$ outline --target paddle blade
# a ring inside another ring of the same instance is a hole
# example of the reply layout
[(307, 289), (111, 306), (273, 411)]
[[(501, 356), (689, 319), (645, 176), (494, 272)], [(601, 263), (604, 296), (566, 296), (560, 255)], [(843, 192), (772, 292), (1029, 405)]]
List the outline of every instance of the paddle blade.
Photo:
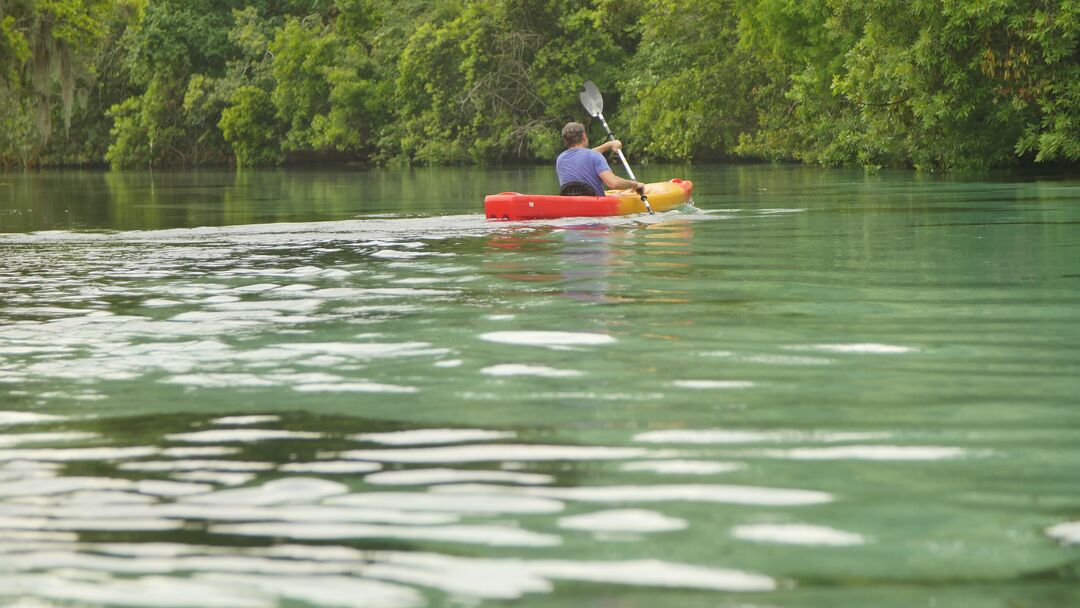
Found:
[(603, 113), (603, 99), (601, 93), (591, 81), (586, 81), (579, 95), (582, 104), (586, 110), (591, 116), (595, 117)]

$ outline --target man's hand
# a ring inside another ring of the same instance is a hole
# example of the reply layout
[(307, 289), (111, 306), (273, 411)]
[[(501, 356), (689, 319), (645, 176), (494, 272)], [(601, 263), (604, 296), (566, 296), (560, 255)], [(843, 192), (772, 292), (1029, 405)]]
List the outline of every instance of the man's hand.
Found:
[(615, 152), (622, 149), (622, 144), (620, 140), (612, 140), (606, 142), (592, 149), (599, 153), (604, 154), (611, 152)]

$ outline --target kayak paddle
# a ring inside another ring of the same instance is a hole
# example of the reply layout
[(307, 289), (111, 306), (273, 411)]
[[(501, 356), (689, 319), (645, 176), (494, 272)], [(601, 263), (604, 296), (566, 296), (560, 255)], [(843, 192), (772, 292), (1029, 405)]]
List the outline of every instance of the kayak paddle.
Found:
[[(603, 99), (601, 93), (591, 81), (586, 81), (579, 95), (582, 104), (588, 113), (594, 118), (598, 118), (606, 131), (609, 140), (614, 140), (615, 138), (606, 121), (602, 113), (603, 107)], [(636, 182), (637, 180), (628, 163), (621, 149), (618, 149), (617, 154), (630, 178)], [(646, 196), (643, 189), (639, 195), (650, 215), (654, 213)]]

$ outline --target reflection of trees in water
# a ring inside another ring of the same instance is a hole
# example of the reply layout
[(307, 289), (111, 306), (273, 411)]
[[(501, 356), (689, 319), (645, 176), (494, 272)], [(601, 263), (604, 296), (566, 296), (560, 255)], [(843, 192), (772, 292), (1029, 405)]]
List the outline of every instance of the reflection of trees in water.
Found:
[(374, 215), (433, 216), (482, 213), (484, 195), (504, 191), (556, 193), (557, 181), (551, 165), (501, 167), (422, 167), (387, 169), (286, 170), (158, 172), (53, 171), (5, 176), (0, 189), (0, 229), (7, 231), (63, 229), (155, 229), (277, 222), (333, 221)]
[(103, 203), (108, 210), (92, 227), (150, 229), (275, 222), (339, 220), (378, 214), (401, 215), (439, 215), (480, 212), (485, 193), (513, 188), (542, 189), (547, 182), (555, 183), (550, 167), (521, 167), (501, 169), (427, 167), (396, 169), (315, 171), (207, 171), (176, 173), (121, 172), (89, 175), (103, 176), (107, 186)]
[(222, 212), (220, 202), (214, 203), (213, 192), (232, 186), (236, 174), (221, 172), (173, 173), (127, 172), (108, 172), (103, 174), (107, 190), (108, 223), (104, 227), (120, 229), (156, 229), (185, 226), (218, 225), (222, 223)]
[(0, 176), (0, 232), (9, 232), (39, 230), (58, 230), (100, 227), (107, 224), (109, 218), (107, 204), (108, 192), (103, 183), (103, 173), (94, 171), (56, 171), (52, 172), (30, 172)]

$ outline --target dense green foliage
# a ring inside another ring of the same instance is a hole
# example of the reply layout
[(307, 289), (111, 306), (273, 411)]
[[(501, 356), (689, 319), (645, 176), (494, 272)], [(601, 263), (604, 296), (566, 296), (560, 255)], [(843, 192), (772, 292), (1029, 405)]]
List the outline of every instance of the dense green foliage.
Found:
[(1080, 0), (0, 0), (0, 163), (5, 165), (110, 164), (116, 167), (196, 166), (210, 164), (249, 166), (304, 162), (442, 163), (550, 160), (560, 149), (558, 130), (565, 121), (585, 119), (576, 96), (581, 81), (591, 78), (605, 93), (608, 117), (638, 158), (689, 160), (710, 158), (795, 159), (810, 163), (955, 169), (1080, 160)]

